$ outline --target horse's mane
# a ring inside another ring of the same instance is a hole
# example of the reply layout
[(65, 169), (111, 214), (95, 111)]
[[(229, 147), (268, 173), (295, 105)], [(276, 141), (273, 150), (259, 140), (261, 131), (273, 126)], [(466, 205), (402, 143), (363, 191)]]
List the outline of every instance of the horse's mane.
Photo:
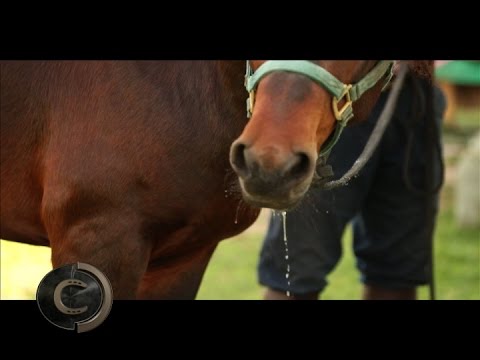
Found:
[(423, 78), (432, 79), (433, 75), (434, 66), (434, 61), (432, 60), (408, 60), (406, 61), (412, 71), (419, 76)]

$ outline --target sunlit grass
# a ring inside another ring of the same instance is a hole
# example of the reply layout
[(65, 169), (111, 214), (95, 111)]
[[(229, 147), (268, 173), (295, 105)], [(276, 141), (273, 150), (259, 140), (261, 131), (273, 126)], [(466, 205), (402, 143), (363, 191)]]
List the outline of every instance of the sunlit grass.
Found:
[(35, 299), (35, 295), (36, 289), (42, 278), (51, 270), (50, 255), (50, 248), (22, 244), (1, 240), (0, 243), (0, 266), (1, 278), (0, 299)]

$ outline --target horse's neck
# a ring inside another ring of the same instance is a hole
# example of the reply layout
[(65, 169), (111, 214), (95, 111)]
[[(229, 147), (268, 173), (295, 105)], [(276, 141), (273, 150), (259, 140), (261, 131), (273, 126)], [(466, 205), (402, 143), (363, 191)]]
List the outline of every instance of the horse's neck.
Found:
[[(225, 143), (230, 141), (233, 136), (239, 136), (246, 123), (246, 111), (245, 107), (247, 95), (244, 85), (245, 62), (241, 61), (140, 61), (124, 63), (121, 74), (122, 88), (129, 87), (128, 92), (137, 96), (136, 103), (155, 114), (144, 121), (152, 121), (151, 126), (157, 128), (162, 132), (167, 131), (168, 124), (173, 122), (178, 123), (177, 129), (183, 125), (189, 129), (187, 133), (198, 133), (209, 131), (221, 137)], [(160, 116), (170, 120), (163, 122), (156, 121)]]
[(243, 101), (245, 101), (247, 95), (244, 87), (245, 61), (215, 61), (214, 66), (218, 69), (223, 86), (230, 91), (230, 95), (233, 98), (243, 98)]
[[(183, 142), (188, 142), (192, 147), (197, 148), (205, 147), (204, 140), (215, 144), (216, 151), (228, 154), (231, 144), (242, 132), (247, 122), (246, 109), (246, 100), (248, 95), (244, 87), (245, 61), (166, 61), (164, 62), (142, 62), (136, 63), (136, 83), (138, 88), (135, 92), (145, 104), (145, 108), (150, 109), (158, 115), (148, 117), (152, 122), (151, 126), (163, 134), (174, 130), (175, 134), (170, 134)], [(166, 120), (160, 122), (156, 119), (163, 116)]]
[(194, 73), (196, 85), (194, 91), (203, 90), (196, 96), (204, 96), (206, 101), (215, 102), (223, 108), (226, 105), (244, 108), (247, 95), (244, 85), (245, 61), (199, 61), (194, 64), (196, 72)]
[(246, 115), (246, 100), (248, 96), (244, 86), (245, 62), (243, 61), (218, 61), (215, 65), (219, 75), (219, 80), (218, 85), (220, 89), (219, 97), (217, 99), (217, 107), (226, 113), (227, 119), (222, 119), (223, 121), (227, 121), (227, 126), (233, 127), (239, 130), (243, 130), (247, 120)]
[(198, 121), (198, 126), (206, 126), (212, 130), (218, 135), (223, 134), (225, 141), (230, 141), (232, 136), (238, 137), (246, 124), (246, 100), (248, 95), (244, 86), (245, 61), (194, 61), (182, 63), (181, 66), (185, 71), (178, 73), (180, 87), (176, 87), (180, 96), (192, 103), (193, 108), (197, 111), (195, 115)]
[[(190, 109), (196, 108), (211, 121), (217, 119), (223, 123), (241, 122), (244, 126), (246, 112), (245, 105), (247, 94), (244, 84), (245, 61), (186, 61), (174, 62), (168, 61), (166, 62), (137, 62), (137, 72), (142, 80), (150, 83), (157, 96), (169, 98), (170, 105), (183, 105), (177, 110), (181, 111), (187, 104)], [(222, 118), (225, 116), (232, 117), (228, 119)]]

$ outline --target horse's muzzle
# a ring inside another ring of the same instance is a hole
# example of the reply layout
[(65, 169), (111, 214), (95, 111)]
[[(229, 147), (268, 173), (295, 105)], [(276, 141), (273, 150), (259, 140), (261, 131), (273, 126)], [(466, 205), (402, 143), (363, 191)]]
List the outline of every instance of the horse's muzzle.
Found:
[(235, 141), (231, 148), (230, 161), (232, 167), (239, 177), (245, 200), (255, 206), (272, 208), (282, 210), (292, 207), (299, 201), (308, 189), (314, 173), (315, 157), (305, 152), (288, 152), (274, 146), (261, 149), (256, 149), (252, 147), (248, 147), (240, 141)]

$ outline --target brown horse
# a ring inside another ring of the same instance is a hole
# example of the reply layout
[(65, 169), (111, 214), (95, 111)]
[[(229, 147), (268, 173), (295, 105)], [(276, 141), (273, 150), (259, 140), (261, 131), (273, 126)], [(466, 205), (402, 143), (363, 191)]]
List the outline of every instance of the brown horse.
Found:
[[(335, 121), (331, 109), (331, 95), (324, 89), (302, 75), (283, 72), (272, 73), (264, 78), (258, 87), (253, 115), (248, 122), (245, 113), (244, 62), (226, 61), (31, 61), (27, 62), (14, 61), (1, 63), (1, 238), (37, 245), (51, 246), (53, 267), (78, 261), (89, 263), (104, 271), (111, 281), (116, 298), (171, 299), (194, 298), (209, 260), (219, 241), (240, 233), (256, 219), (260, 206), (282, 209), (291, 207), (303, 197), (311, 182), (317, 153), (334, 128)], [(343, 82), (354, 82), (363, 76), (375, 65), (376, 61), (316, 61)], [(357, 120), (365, 119), (382, 90), (379, 84), (366, 93), (353, 107)], [(231, 146), (232, 165), (242, 180), (242, 190), (228, 160)], [(255, 70), (263, 63), (254, 60), (251, 64)]]

